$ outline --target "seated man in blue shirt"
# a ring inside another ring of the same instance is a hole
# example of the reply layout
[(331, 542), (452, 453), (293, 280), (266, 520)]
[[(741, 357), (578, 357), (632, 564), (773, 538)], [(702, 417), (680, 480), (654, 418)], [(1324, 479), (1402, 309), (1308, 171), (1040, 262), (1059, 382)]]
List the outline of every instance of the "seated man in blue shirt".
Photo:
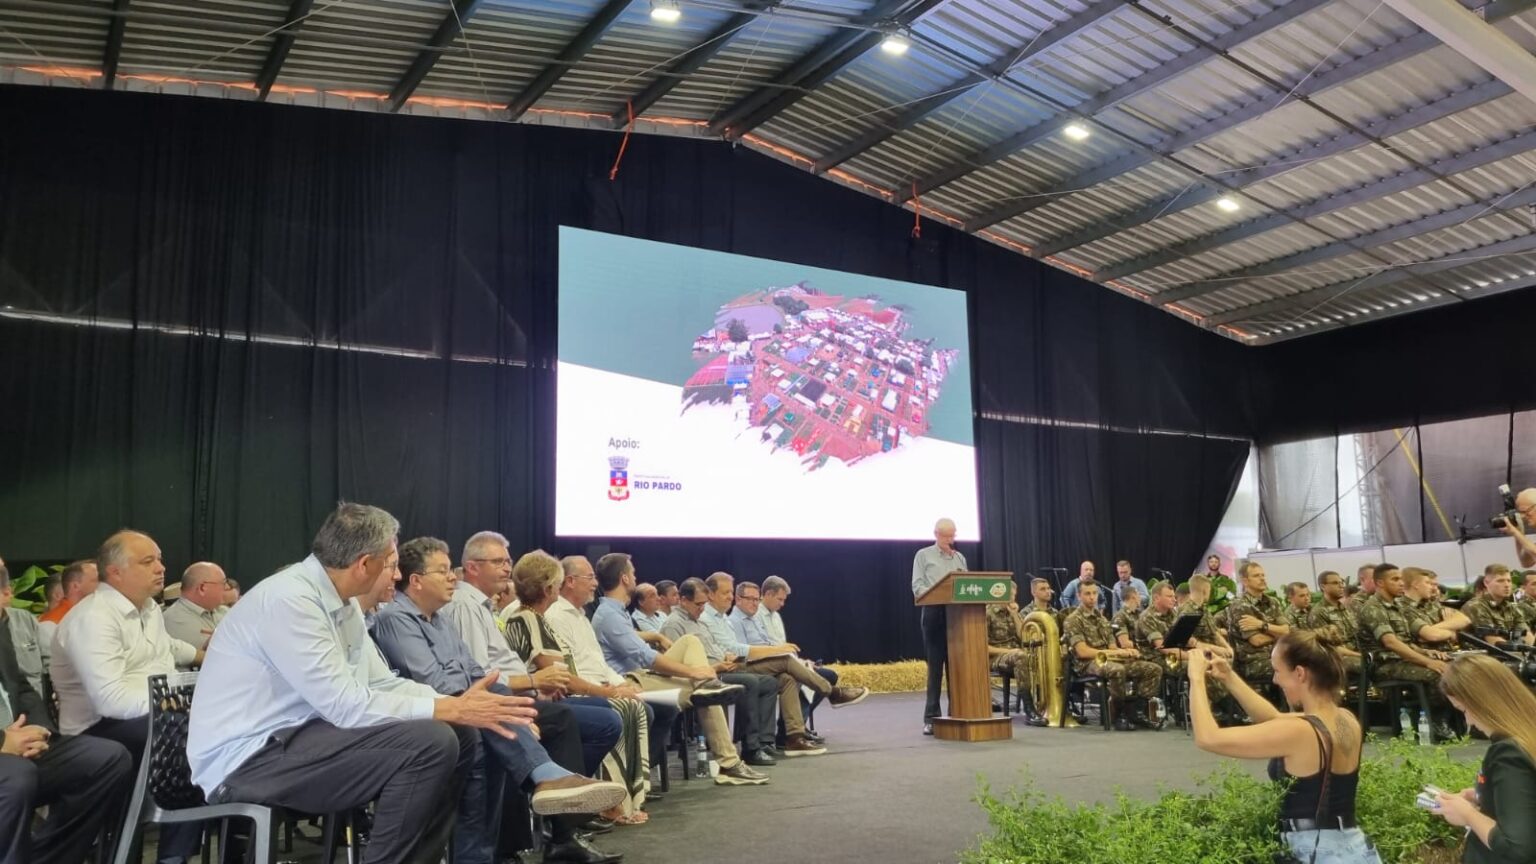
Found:
[[(1083, 561), (1080, 565), (1079, 576), (1068, 582), (1062, 591), (1059, 602), (1063, 609), (1071, 610), (1079, 605), (1079, 590), (1081, 585), (1096, 582), (1096, 572), (1094, 563), (1090, 561)], [(1109, 613), (1108, 591), (1098, 591), (1096, 604), (1101, 612), (1108, 617)]]
[(698, 620), (726, 650), (741, 658), (745, 671), (774, 676), (787, 685), (780, 690), (779, 711), (786, 728), (786, 739), (782, 752), (789, 756), (804, 755), (820, 755), (826, 749), (809, 740), (805, 734), (804, 716), (801, 710), (799, 687), (803, 686), (827, 697), (835, 709), (856, 704), (867, 698), (868, 688), (833, 687), (797, 659), (798, 646), (791, 643), (750, 645), (738, 639), (727, 616), (733, 606), (734, 580), (730, 573), (715, 572), (705, 580), (708, 602)]
[[(445, 695), (460, 694), (487, 676), (442, 610), (451, 601), (457, 581), (446, 544), (435, 538), (416, 538), (401, 545), (395, 600), (377, 614), (374, 635), (388, 663), (402, 674)], [(574, 777), (584, 769), (581, 737), (573, 713), (578, 710), (603, 711), (612, 717), (611, 729), (594, 722), (593, 729), (607, 738), (591, 742), (602, 756), (616, 742), (620, 729), (616, 713), (610, 709), (578, 708), (537, 701), (539, 740), (522, 732), (511, 740), (499, 735), (483, 734), (483, 744), (507, 779), (519, 786), (555, 781), (584, 783), (589, 789), (586, 812), (601, 812), (621, 803), (626, 793), (622, 785)], [(486, 781), (461, 801), (459, 827), (455, 841), (455, 860), (463, 864), (491, 864), (495, 859), (501, 788), (495, 771), (486, 771)], [(552, 821), (553, 845), (545, 851), (545, 861), (614, 862), (623, 856), (601, 853), (575, 832), (581, 820), (568, 816)], [(491, 692), (512, 693), (493, 679)], [(562, 756), (564, 765), (551, 758), (552, 753)]]
[[(735, 588), (735, 607), (727, 618), (739, 640), (747, 645), (770, 646), (787, 642), (780, 612), (791, 591), (789, 584), (781, 576), (773, 575), (766, 578), (761, 587), (750, 581), (738, 582)], [(803, 691), (799, 691), (802, 712), (808, 719), (814, 710), (827, 696), (819, 690), (813, 690), (814, 698), (807, 700)], [(834, 689), (837, 685), (839, 678), (835, 670), (801, 660), (814, 672), (826, 680)], [(822, 745), (826, 743), (824, 738), (807, 727), (804, 734), (813, 744)], [(786, 735), (782, 717), (778, 724), (778, 739), (782, 743)]]
[(599, 560), (595, 574), (598, 589), (602, 594), (591, 622), (607, 665), (648, 691), (680, 690), (680, 708), (699, 708), (699, 722), (712, 755), (721, 767), (714, 781), (720, 785), (764, 785), (769, 778), (745, 763), (737, 753), (723, 710), (718, 706), (736, 702), (744, 691), (741, 686), (721, 683), (698, 638), (688, 635), (674, 641), (669, 651), (660, 654), (639, 638), (625, 609), (636, 584), (635, 571), (629, 555), (610, 552)]

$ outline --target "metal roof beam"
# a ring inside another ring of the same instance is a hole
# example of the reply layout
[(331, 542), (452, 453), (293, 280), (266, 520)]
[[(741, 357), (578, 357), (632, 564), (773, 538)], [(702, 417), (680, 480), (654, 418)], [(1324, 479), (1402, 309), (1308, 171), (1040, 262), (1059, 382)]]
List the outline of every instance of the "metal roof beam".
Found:
[(110, 90), (114, 89), (115, 79), (124, 43), (125, 36), (127, 9), (131, 0), (114, 0), (107, 41), (102, 61), (103, 89)]
[(480, 7), (482, 0), (450, 0), (451, 8), (449, 13), (391, 91), (387, 105), (388, 112), (397, 112), (425, 78), (441, 56), (444, 50), (460, 33), (464, 25)]
[[(708, 130), (734, 141), (789, 107), (860, 58), (883, 40), (884, 34), (878, 31), (856, 30), (835, 33), (767, 85), (745, 96), (709, 124)], [(944, 0), (886, 0), (860, 18), (873, 24), (887, 23), (905, 25), (942, 4)]]
[(1154, 299), (1162, 306), (1211, 293), (1242, 281), (1274, 275), (1369, 248), (1374, 248), (1458, 225), (1471, 220), (1536, 204), (1536, 187), (1529, 187), (1491, 202), (1475, 202), (1358, 236), (1325, 244), (1258, 264), (1158, 293)]
[(282, 28), (276, 33), (271, 47), (256, 80), (257, 100), (264, 101), (268, 96), (279, 75), (280, 71), (304, 21), (310, 13), (314, 0), (292, 0), (288, 15)]
[(941, 109), (965, 97), (984, 84), (1006, 74), (1016, 66), (1074, 36), (1124, 7), (1126, 0), (1102, 0), (1038, 35), (1025, 46), (988, 67), (984, 74), (969, 73), (957, 82), (939, 91), (920, 98), (907, 105), (890, 123), (880, 124), (818, 159), (813, 167), (814, 172), (820, 174), (859, 155), (917, 124)]
[[(1299, 102), (1442, 45), (1432, 34), (1421, 32), (1302, 80), (1291, 89), (1292, 98)], [(1220, 117), (1153, 144), (1154, 153), (1134, 153), (1108, 164), (1118, 166), (1118, 173), (1125, 173), (1156, 161), (1157, 153), (1172, 154), (1203, 142), (1271, 112), (1281, 105), (1268, 95), (1244, 106), (1225, 113)], [(1462, 110), (1512, 92), (1498, 81), (1481, 88), (1469, 88), (1447, 98), (1470, 102), (1444, 102), (1445, 110)], [(1536, 7), (1536, 0), (1500, 0), (1481, 8), (1487, 22), (1500, 21)], [(1108, 236), (1091, 229), (1082, 235), (1091, 238), (1077, 243), (1069, 235), (1047, 242), (1044, 246), (1058, 252)], [(1081, 190), (1089, 185), (1084, 180), (1109, 167), (1107, 165), (1061, 181), (1061, 187)], [(1385, 130), (1376, 132), (1376, 137), (1387, 137), (1398, 132)]]
[(625, 106), (620, 108), (613, 116), (612, 123), (616, 128), (626, 125), (631, 105), (635, 117), (639, 117), (680, 83), (687, 76), (700, 70), (757, 18), (759, 12), (778, 5), (782, 0), (767, 0), (767, 2), (752, 4), (754, 11), (745, 11), (734, 14), (704, 40), (690, 50), (660, 74)]
[(1372, 274), (1362, 279), (1353, 279), (1305, 290), (1283, 297), (1219, 313), (1203, 318), (1202, 325), (1210, 328), (1238, 321), (1249, 320), (1265, 315), (1297, 308), (1303, 305), (1318, 307), (1347, 293), (1367, 291), (1416, 277), (1449, 270), (1475, 263), (1467, 260), (1469, 255), (1484, 258), (1491, 256), (1526, 253), (1536, 250), (1536, 232), (1512, 238), (1482, 247), (1456, 252), (1423, 263), (1393, 268)]
[(634, 0), (609, 0), (560, 53), (515, 97), (508, 104), (509, 119), (516, 121), (544, 95), (578, 62), (585, 56), (617, 19), (631, 4)]
[[(1292, 1), (1196, 47), (1180, 56), (1075, 106), (1071, 110), (1034, 125), (988, 147), (956, 163), (929, 174), (917, 182), (917, 193), (923, 194), (1026, 148), (1057, 132), (1060, 127), (1073, 119), (1086, 118), (1157, 87), (1178, 76), (1224, 54), (1231, 49), (1263, 34), (1331, 1), (1327, 0), (1290, 0)], [(1016, 202), (981, 215), (967, 223), (966, 230), (979, 230), (1030, 209)], [(1165, 17), (1147, 12), (1159, 21), (1166, 21)]]
[(1437, 179), (1488, 165), (1536, 149), (1536, 131), (1528, 131), (1429, 164), (1423, 168), (1410, 170), (1342, 192), (1318, 198), (1284, 211), (1277, 211), (1099, 271), (1094, 276), (1109, 280), (1152, 269), (1291, 224), (1296, 220), (1304, 220), (1417, 187)]
[(1384, 0), (1388, 5), (1468, 59), (1531, 101), (1536, 103), (1536, 57), (1511, 38), (1453, 0)]

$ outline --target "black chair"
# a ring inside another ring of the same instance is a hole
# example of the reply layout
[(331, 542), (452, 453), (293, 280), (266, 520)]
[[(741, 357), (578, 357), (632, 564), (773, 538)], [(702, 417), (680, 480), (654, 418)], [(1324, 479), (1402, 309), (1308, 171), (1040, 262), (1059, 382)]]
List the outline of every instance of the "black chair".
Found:
[(227, 820), (237, 818), (252, 821), (251, 850), (256, 864), (274, 863), (278, 828), (283, 820), (272, 807), (247, 803), (208, 805), (201, 790), (192, 783), (186, 753), (190, 707), (198, 673), (188, 672), (150, 677), (150, 728), (147, 746), (117, 842), (114, 864), (128, 864), (139, 859), (135, 854), (141, 842), (143, 825), (215, 821), (221, 823), (221, 856), (228, 848)]
[[(1099, 675), (1087, 674), (1079, 675), (1069, 659), (1069, 663), (1066, 688), (1066, 701), (1068, 710), (1077, 717), (1080, 723), (1086, 721), (1088, 700), (1091, 691), (1095, 700), (1101, 727), (1107, 731), (1112, 727), (1114, 720), (1114, 702), (1110, 696), (1108, 679)], [(1078, 695), (1074, 703), (1074, 694)]]
[[(1378, 699), (1376, 704), (1386, 704), (1387, 724), (1395, 738), (1401, 732), (1397, 717), (1404, 706), (1403, 695), (1413, 694), (1408, 704), (1426, 713), (1430, 708), (1429, 693), (1425, 682), (1403, 679), (1376, 678), (1376, 662), (1370, 651), (1362, 650), (1362, 655), (1357, 701), (1357, 716), (1363, 729), (1370, 729), (1369, 717), (1370, 693), (1373, 689), (1385, 697), (1384, 703)], [(1424, 743), (1433, 743), (1433, 726), (1431, 723), (1430, 741)]]

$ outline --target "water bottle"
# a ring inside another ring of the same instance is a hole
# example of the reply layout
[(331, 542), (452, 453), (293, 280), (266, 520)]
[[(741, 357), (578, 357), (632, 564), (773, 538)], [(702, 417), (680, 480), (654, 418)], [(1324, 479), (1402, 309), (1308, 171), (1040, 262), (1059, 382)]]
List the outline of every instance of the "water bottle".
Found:
[(1149, 714), (1152, 721), (1158, 724), (1164, 723), (1166, 718), (1166, 709), (1162, 699), (1155, 697), (1149, 700)]
[(1428, 710), (1426, 709), (1419, 712), (1418, 729), (1419, 743), (1422, 745), (1432, 745), (1433, 741), (1433, 735), (1431, 727), (1431, 723)]
[(1398, 721), (1399, 725), (1400, 736), (1406, 738), (1412, 737), (1414, 733), (1412, 720), (1406, 708), (1406, 706), (1400, 709)]
[(706, 777), (709, 773), (709, 754), (705, 736), (701, 735), (697, 737), (695, 744), (695, 774), (699, 777)]

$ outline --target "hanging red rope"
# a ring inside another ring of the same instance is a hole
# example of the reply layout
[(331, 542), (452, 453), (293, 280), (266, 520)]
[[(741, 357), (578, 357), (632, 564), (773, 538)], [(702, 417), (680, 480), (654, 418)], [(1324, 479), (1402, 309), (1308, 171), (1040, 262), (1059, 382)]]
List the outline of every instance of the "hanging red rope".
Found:
[(912, 184), (914, 208), (914, 222), (911, 234), (912, 239), (920, 239), (921, 235), (921, 204), (915, 180)]
[(614, 163), (610, 171), (609, 181), (615, 181), (635, 123), (635, 117), (632, 100), (626, 104), (628, 119), (627, 127)]

